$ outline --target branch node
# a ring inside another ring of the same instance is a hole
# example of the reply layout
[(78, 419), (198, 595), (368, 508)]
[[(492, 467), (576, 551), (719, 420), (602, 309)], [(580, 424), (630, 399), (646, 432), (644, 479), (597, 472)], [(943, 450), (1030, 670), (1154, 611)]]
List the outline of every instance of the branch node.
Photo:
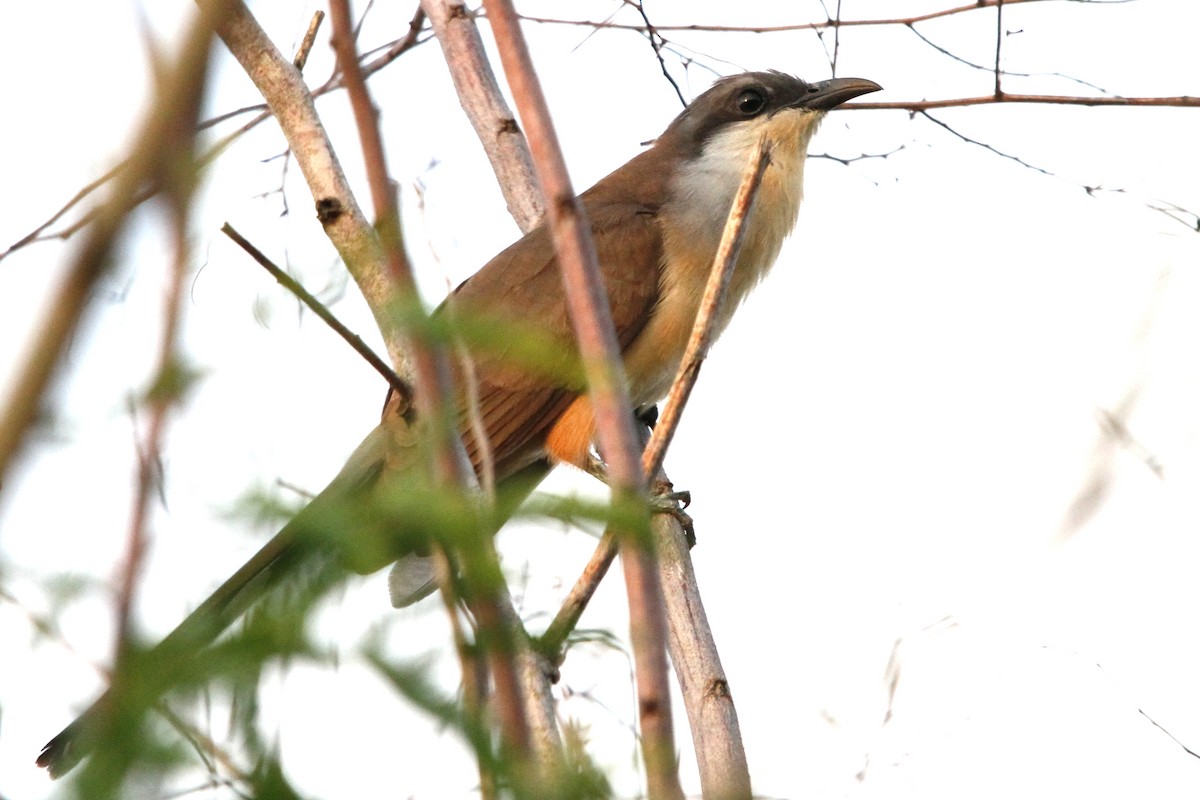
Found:
[(328, 227), (340, 219), (345, 212), (343, 205), (339, 199), (335, 197), (325, 197), (318, 200), (315, 205), (316, 209), (317, 218), (323, 227)]

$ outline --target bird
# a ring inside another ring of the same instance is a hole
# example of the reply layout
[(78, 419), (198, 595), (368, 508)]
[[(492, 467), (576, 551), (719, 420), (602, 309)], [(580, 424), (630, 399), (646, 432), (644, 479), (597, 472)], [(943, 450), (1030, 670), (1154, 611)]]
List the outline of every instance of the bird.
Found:
[[(650, 146), (580, 195), (595, 246), (634, 407), (651, 405), (665, 395), (684, 353), (725, 222), (752, 151), (765, 140), (772, 156), (744, 231), (744, 242), (716, 328), (719, 335), (749, 292), (769, 272), (799, 217), (808, 144), (826, 113), (853, 98), (882, 89), (876, 82), (856, 77), (809, 82), (777, 70), (722, 77), (684, 108)], [(550, 345), (550, 363), (535, 365), (515, 354), (514, 337), (480, 337), (466, 345), (473, 364), (474, 389), (468, 414), (464, 375), (456, 373), (460, 436), (476, 471), (487, 462), (499, 482), (526, 473), (541, 475), (551, 463), (587, 468), (596, 420), (583, 382), (570, 367), (574, 341), (555, 250), (548, 227), (543, 222), (501, 252), (453, 291), (447, 304), (455, 319), (516, 326)], [(399, 413), (394, 402), (331, 482), (250, 560), (149, 652), (164, 673), (197, 657), (264, 594), (298, 568), (311, 547), (311, 530), (333, 528), (343, 532), (372, 523), (354, 510), (371, 507), (356, 500), (378, 493), (403, 493), (415, 459), (411, 426), (394, 424)], [(95, 747), (112, 704), (111, 689), (42, 748), (36, 762), (55, 778), (67, 772)], [(398, 557), (393, 547), (347, 549), (352, 568), (362, 573), (381, 569)], [(399, 605), (428, 592), (428, 581), (406, 579), (401, 569), (392, 600)], [(166, 679), (154, 676), (148, 695), (167, 690)]]

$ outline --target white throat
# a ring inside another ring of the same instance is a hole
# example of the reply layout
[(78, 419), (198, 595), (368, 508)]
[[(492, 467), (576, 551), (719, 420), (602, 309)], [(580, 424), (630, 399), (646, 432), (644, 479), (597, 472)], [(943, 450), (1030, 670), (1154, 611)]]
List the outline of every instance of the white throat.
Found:
[[(786, 109), (772, 115), (730, 125), (709, 138), (700, 156), (685, 163), (671, 182), (669, 201), (658, 212), (663, 231), (663, 265), (658, 306), (650, 324), (627, 354), (627, 363), (641, 362), (640, 366), (661, 365), (657, 370), (628, 369), (631, 374), (654, 375), (632, 386), (635, 404), (657, 401), (666, 391), (682, 357), (733, 200), (760, 137), (767, 137), (772, 146), (772, 160), (764, 175), (746, 230), (741, 252), (724, 305), (717, 319), (717, 334), (727, 326), (736, 308), (773, 266), (783, 242), (795, 226), (802, 197), (803, 175), (808, 143), (824, 113)], [(655, 342), (655, 352), (650, 352), (648, 342)]]

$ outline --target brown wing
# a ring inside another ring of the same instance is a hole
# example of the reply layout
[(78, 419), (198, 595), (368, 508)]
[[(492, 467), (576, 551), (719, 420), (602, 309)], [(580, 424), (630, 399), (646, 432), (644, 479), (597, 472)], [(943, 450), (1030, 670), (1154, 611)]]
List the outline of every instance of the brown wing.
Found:
[[(479, 417), (488, 436), (497, 475), (502, 477), (538, 457), (546, 430), (584, 388), (572, 374), (577, 374), (574, 341), (557, 259), (548, 231), (541, 225), (501, 253), (460, 286), (451, 300), (456, 321), (465, 331), (476, 373)], [(658, 281), (662, 248), (657, 219), (650, 209), (636, 205), (597, 203), (587, 208), (619, 343), (624, 350), (641, 330), (658, 297)], [(461, 426), (469, 455), (478, 467), (481, 452), (466, 418)], [(537, 359), (529, 357), (529, 338), (536, 338)], [(472, 336), (471, 325), (482, 323)]]

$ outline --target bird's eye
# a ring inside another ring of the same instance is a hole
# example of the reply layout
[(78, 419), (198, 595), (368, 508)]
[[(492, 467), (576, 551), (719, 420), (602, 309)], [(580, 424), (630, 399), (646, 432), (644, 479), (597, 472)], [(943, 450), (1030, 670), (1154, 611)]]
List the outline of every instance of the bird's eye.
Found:
[(744, 89), (737, 97), (736, 102), (736, 106), (739, 112), (747, 117), (756, 115), (766, 106), (766, 100), (762, 92), (757, 89)]

